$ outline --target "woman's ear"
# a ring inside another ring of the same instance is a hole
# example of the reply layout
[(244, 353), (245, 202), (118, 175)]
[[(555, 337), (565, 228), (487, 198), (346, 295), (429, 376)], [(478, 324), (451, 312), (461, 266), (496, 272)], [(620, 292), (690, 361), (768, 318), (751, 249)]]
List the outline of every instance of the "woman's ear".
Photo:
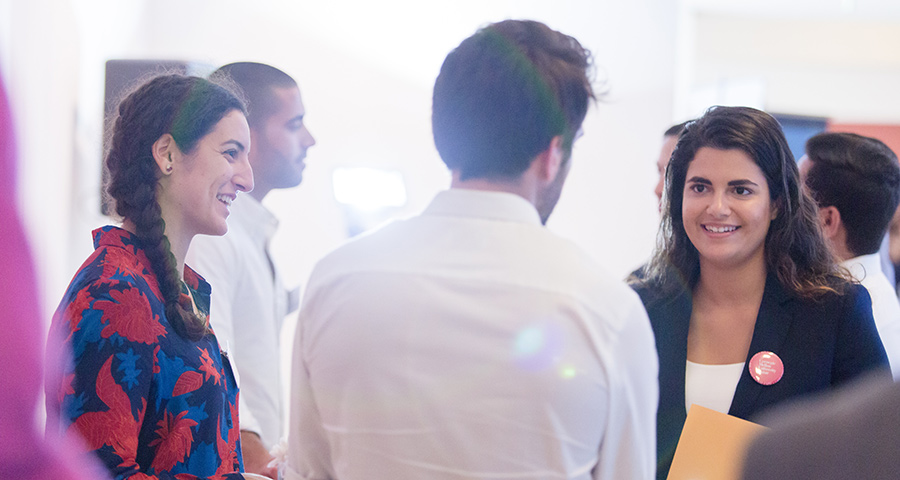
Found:
[(171, 174), (174, 168), (173, 154), (177, 156), (180, 152), (171, 134), (166, 133), (156, 140), (152, 146), (152, 154), (155, 162), (163, 175), (167, 175)]
[(774, 221), (777, 218), (780, 211), (783, 200), (783, 199), (778, 200), (780, 201), (774, 202), (773, 202), (771, 206), (771, 210), (770, 221)]

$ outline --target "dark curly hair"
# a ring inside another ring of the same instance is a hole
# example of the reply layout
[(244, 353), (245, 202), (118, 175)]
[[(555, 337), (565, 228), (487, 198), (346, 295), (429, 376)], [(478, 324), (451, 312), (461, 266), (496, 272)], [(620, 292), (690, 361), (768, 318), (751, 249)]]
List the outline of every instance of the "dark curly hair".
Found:
[(163, 297), (167, 319), (179, 335), (197, 341), (209, 332), (208, 322), (180, 305), (180, 276), (176, 270), (176, 261), (165, 233), (165, 225), (157, 198), (158, 184), (161, 173), (152, 155), (152, 146), (163, 134), (170, 133), (181, 152), (190, 153), (201, 138), (211, 131), (218, 122), (229, 113), (236, 110), (246, 113), (244, 104), (234, 92), (223, 86), (198, 77), (175, 74), (158, 76), (141, 85), (120, 103), (105, 164), (109, 174), (107, 194), (114, 203), (118, 215), (134, 224), (136, 236), (142, 243)]
[(801, 186), (798, 169), (779, 123), (767, 113), (748, 107), (717, 107), (710, 108), (700, 119), (688, 124), (680, 137), (666, 172), (666, 184), (663, 199), (663, 216), (659, 232), (657, 249), (646, 271), (646, 280), (672, 289), (686, 286), (692, 290), (700, 276), (699, 253), (688, 237), (683, 224), (682, 209), (685, 182), (688, 168), (700, 148), (707, 147), (724, 150), (740, 150), (749, 156), (762, 171), (768, 184), (771, 202), (777, 209), (777, 216), (770, 224), (764, 247), (767, 272), (773, 273), (786, 289), (801, 297), (812, 297), (831, 291), (840, 291), (847, 282), (845, 274), (835, 263), (835, 258), (821, 232), (815, 203)]

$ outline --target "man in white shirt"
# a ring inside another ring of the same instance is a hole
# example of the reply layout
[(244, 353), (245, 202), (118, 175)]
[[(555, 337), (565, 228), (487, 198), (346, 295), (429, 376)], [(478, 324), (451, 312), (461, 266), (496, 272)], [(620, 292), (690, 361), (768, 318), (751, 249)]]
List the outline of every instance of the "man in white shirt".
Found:
[(662, 197), (664, 185), (666, 169), (681, 133), (683, 132), (690, 120), (672, 126), (665, 131), (659, 157), (657, 161), (658, 178), (658, 182), (655, 187), (654, 192), (657, 197), (659, 208), (662, 209)]
[(536, 22), (508, 20), (482, 28), (447, 56), (434, 87), (432, 121), (436, 147), (453, 175), (451, 189), (438, 194), (422, 214), (356, 238), (319, 261), (310, 279), (299, 318), (292, 369), (291, 406), (285, 478), (359, 480), (494, 478), (643, 479), (655, 474), (655, 415), (658, 398), (658, 362), (649, 321), (637, 296), (625, 284), (601, 270), (585, 252), (543, 227), (557, 201), (571, 163), (571, 150), (593, 94), (587, 74), (590, 55), (576, 40)]
[(268, 252), (269, 243), (278, 226), (278, 220), (260, 203), (271, 190), (295, 187), (301, 182), (306, 152), (316, 142), (304, 124), (305, 110), (297, 84), (289, 75), (269, 65), (247, 62), (225, 65), (212, 75), (227, 75), (241, 88), (247, 100), (251, 138), (250, 162), (253, 170), (255, 187), (249, 194), (236, 199), (232, 205), (227, 235), (221, 237), (199, 236), (192, 243), (187, 262), (212, 285), (210, 318), (220, 346), (229, 353), (237, 370), (240, 386), (240, 415), (245, 468), (248, 472), (275, 475), (274, 469), (265, 467), (272, 458), (268, 452), (281, 438), (284, 419), (280, 381), (280, 358), (279, 337), (284, 317), (298, 306), (283, 285)]
[(811, 138), (806, 145), (806, 154), (800, 161), (801, 177), (819, 206), (819, 216), (824, 231), (841, 263), (868, 291), (871, 297), (874, 319), (888, 357), (895, 380), (900, 380), (900, 305), (895, 290), (882, 271), (879, 250), (891, 219), (900, 201), (900, 167), (897, 156), (880, 140), (849, 133), (822, 133)]

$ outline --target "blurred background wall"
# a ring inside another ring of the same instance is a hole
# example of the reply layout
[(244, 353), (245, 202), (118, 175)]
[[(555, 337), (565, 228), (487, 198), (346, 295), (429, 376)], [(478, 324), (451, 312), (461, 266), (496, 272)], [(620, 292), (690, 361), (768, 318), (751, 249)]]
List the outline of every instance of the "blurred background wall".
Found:
[(111, 59), (181, 60), (214, 67), (233, 61), (250, 60), (273, 64), (298, 79), (307, 109), (306, 122), (319, 143), (310, 150), (302, 186), (274, 192), (265, 201), (282, 221), (272, 249), (288, 283), (303, 284), (315, 260), (347, 238), (348, 218), (334, 197), (332, 175), (336, 168), (360, 166), (398, 171), (406, 183), (406, 204), (382, 213), (381, 217), (413, 215), (422, 209), (435, 192), (448, 186), (449, 176), (434, 148), (430, 131), (430, 91), (445, 54), (482, 24), (507, 18), (532, 18), (578, 38), (594, 54), (598, 87), (609, 92), (591, 111), (584, 125), (585, 135), (576, 145), (572, 172), (549, 228), (579, 243), (616, 275), (623, 276), (646, 260), (654, 245), (657, 220), (655, 164), (663, 131), (671, 124), (696, 116), (712, 104), (744, 104), (776, 113), (826, 118), (834, 123), (900, 125), (900, 2), (889, 0), (759, 0), (740, 7), (728, 0), (507, 0), (357, 1), (255, 0), (0, 0), (0, 69), (6, 80), (15, 113), (20, 150), (19, 201), (37, 260), (44, 316), (48, 319), (74, 271), (91, 250), (90, 229), (111, 221), (99, 214), (105, 62)]

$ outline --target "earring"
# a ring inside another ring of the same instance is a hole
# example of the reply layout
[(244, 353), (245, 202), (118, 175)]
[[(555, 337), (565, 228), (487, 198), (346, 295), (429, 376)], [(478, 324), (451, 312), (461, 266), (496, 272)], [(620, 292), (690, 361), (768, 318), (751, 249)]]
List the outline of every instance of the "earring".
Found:
[(166, 172), (167, 173), (171, 173), (173, 171), (173, 167), (170, 163), (170, 165), (167, 165), (165, 170)]

